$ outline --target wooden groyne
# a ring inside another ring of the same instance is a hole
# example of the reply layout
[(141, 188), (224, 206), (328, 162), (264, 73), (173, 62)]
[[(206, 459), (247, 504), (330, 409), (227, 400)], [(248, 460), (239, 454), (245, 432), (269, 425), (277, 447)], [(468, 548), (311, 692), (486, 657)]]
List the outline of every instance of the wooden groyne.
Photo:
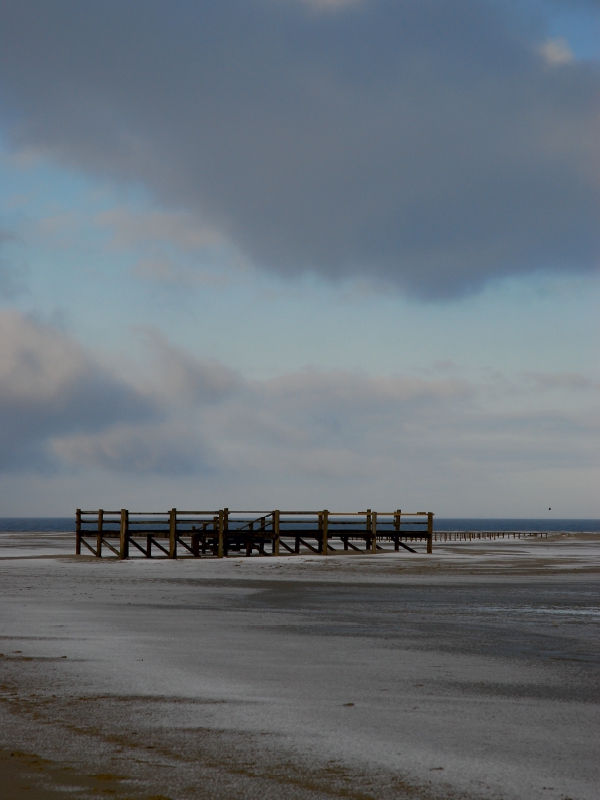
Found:
[(227, 508), (216, 511), (184, 511), (174, 508), (167, 512), (141, 512), (76, 509), (76, 554), (81, 554), (82, 546), (98, 557), (109, 553), (123, 560), (137, 553), (149, 558), (157, 556), (174, 559), (181, 555), (189, 557), (213, 557), (267, 555), (319, 554), (325, 556), (332, 554), (373, 554), (390, 549), (416, 552), (408, 543), (426, 542), (426, 553), (431, 554), (434, 536), (432, 512), (380, 512), (369, 510), (356, 513), (321, 511), (231, 511)]
[(439, 531), (434, 534), (434, 541), (467, 541), (501, 539), (517, 539), (540, 536), (541, 538), (548, 537), (548, 531)]

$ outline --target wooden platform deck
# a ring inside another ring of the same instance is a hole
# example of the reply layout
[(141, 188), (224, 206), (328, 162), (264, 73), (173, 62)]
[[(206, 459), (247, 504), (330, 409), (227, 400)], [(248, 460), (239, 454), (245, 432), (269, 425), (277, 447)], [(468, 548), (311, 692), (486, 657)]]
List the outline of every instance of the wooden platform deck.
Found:
[(406, 513), (400, 510), (389, 512), (368, 511), (356, 513), (321, 511), (231, 511), (227, 508), (216, 511), (183, 511), (174, 508), (167, 512), (141, 512), (76, 509), (76, 554), (82, 554), (82, 546), (95, 556), (112, 555), (122, 559), (133, 556), (178, 558), (182, 556), (219, 558), (230, 556), (317, 554), (325, 556), (332, 554), (374, 554), (388, 550), (418, 552), (408, 544), (426, 543), (426, 553), (432, 553), (433, 538), (433, 512)]

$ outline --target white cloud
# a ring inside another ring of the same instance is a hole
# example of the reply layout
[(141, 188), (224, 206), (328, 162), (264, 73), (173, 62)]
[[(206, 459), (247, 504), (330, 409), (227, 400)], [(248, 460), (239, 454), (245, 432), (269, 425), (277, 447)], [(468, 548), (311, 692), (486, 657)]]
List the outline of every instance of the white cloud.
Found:
[[(202, 471), (210, 468), (211, 459), (207, 457), (206, 448), (201, 439), (189, 426), (175, 423), (155, 424), (117, 424), (101, 434), (81, 434), (53, 439), (49, 442), (52, 453), (66, 464), (79, 467), (84, 466), (112, 471), (139, 474), (178, 475)], [(211, 454), (213, 469), (216, 465), (215, 454)]]
[(523, 378), (534, 387), (544, 391), (555, 389), (579, 390), (600, 389), (600, 382), (594, 381), (589, 377), (578, 373), (565, 372), (559, 373), (529, 372), (523, 374)]
[(55, 401), (68, 386), (72, 386), (79, 378), (90, 371), (90, 362), (83, 350), (74, 341), (55, 330), (27, 318), (16, 311), (3, 311), (0, 315), (0, 400), (4, 405), (39, 404)]
[(146, 390), (179, 406), (184, 405), (191, 407), (208, 404), (214, 404), (224, 400), (238, 390), (242, 384), (242, 378), (231, 369), (214, 360), (196, 358), (180, 348), (173, 346), (157, 329), (143, 329), (150, 352), (154, 369)]
[(207, 247), (213, 247), (223, 242), (222, 236), (213, 228), (200, 222), (197, 217), (185, 212), (133, 211), (125, 206), (96, 213), (92, 221), (98, 228), (110, 230), (112, 237), (112, 245), (117, 249), (129, 249), (142, 245), (146, 247), (150, 244), (156, 243), (172, 245), (185, 252), (199, 251)]
[(556, 66), (572, 63), (575, 59), (567, 41), (561, 37), (549, 39), (538, 49), (548, 64)]
[[(524, 375), (519, 393), (513, 382), (491, 377), (491, 383), (439, 378), (394, 377), (309, 369), (263, 381), (249, 380), (217, 361), (197, 357), (176, 347), (155, 331), (145, 331), (148, 355), (142, 367), (117, 374), (101, 366), (97, 359), (66, 334), (14, 312), (0, 313), (0, 438), (3, 470), (72, 469), (136, 476), (204, 476), (223, 485), (268, 486), (275, 483), (300, 497), (308, 483), (324, 491), (335, 486), (455, 485), (457, 492), (467, 479), (493, 481), (507, 474), (524, 474), (569, 468), (593, 470), (598, 462), (600, 431), (597, 392), (583, 393), (589, 400), (575, 411), (564, 399), (569, 393), (547, 394), (554, 387), (580, 390), (593, 387), (583, 375)], [(511, 398), (512, 410), (494, 411), (499, 392)], [(529, 407), (541, 389), (552, 404), (543, 409)]]

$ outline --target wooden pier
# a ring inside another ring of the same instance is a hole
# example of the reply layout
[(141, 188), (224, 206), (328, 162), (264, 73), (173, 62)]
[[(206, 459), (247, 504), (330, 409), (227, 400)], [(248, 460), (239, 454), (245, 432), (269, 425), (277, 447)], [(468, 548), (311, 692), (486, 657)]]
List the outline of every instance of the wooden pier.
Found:
[(111, 554), (121, 559), (133, 556), (177, 558), (181, 556), (222, 558), (228, 556), (318, 554), (324, 556), (332, 554), (370, 554), (403, 548), (413, 553), (417, 552), (408, 543), (425, 542), (427, 554), (432, 554), (433, 536), (433, 512), (378, 512), (370, 510), (356, 513), (321, 511), (231, 511), (227, 508), (216, 511), (184, 511), (174, 508), (167, 512), (141, 512), (97, 510), (93, 511), (76, 510), (76, 554), (81, 554), (82, 546), (98, 557)]

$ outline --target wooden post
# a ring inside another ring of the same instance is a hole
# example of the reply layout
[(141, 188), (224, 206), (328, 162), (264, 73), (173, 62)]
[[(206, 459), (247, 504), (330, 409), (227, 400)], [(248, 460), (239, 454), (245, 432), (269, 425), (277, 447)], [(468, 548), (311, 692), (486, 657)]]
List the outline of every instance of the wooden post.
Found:
[(371, 552), (375, 555), (377, 548), (377, 512), (372, 512), (372, 520), (371, 525), (372, 535)]
[(280, 544), (280, 514), (279, 510), (272, 511), (273, 519), (273, 529), (274, 533), (273, 546), (273, 553), (275, 556), (279, 556)]
[(225, 515), (225, 511), (221, 510), (220, 509), (218, 517), (218, 532), (217, 555), (218, 558), (223, 558), (224, 550), (224, 535)]
[(427, 548), (427, 554), (432, 554), (433, 550), (433, 518), (434, 514), (430, 511), (427, 516), (428, 516), (428, 526), (427, 531), (428, 529)]
[(324, 510), (322, 516), (322, 554), (326, 556), (328, 555), (328, 510)]
[(367, 534), (365, 550), (368, 551), (371, 543), (369, 538), (371, 534), (371, 509), (367, 509), (366, 516), (366, 526)]
[(75, 529), (76, 537), (76, 554), (79, 555), (81, 554), (81, 509), (77, 508), (76, 511), (76, 518), (75, 522), (76, 530)]
[(323, 517), (322, 513), (318, 513), (318, 522), (317, 541), (316, 546), (317, 552), (322, 553), (322, 535), (323, 521)]
[(222, 556), (227, 556), (229, 549), (229, 539), (228, 535), (229, 525), (229, 509), (224, 507), (223, 512), (223, 537), (222, 552)]
[(120, 551), (119, 556), (122, 560), (128, 558), (129, 554), (129, 540), (128, 517), (128, 509), (121, 509), (120, 526)]
[(318, 518), (317, 525), (318, 529), (317, 534), (317, 542), (316, 547), (318, 552), (321, 553), (323, 552), (323, 514), (319, 513)]
[(395, 549), (397, 551), (399, 551), (399, 535), (401, 525), (401, 511), (399, 508), (394, 516), (394, 521), (395, 529), (398, 534), (394, 537)]
[(177, 515), (176, 508), (172, 508), (169, 514), (169, 558), (173, 559), (177, 558)]
[(253, 537), (254, 523), (251, 521), (248, 525), (248, 529), (249, 533), (246, 539), (246, 556), (250, 556), (252, 554), (253, 546)]
[(96, 553), (97, 557), (102, 557), (102, 544), (103, 522), (103, 509), (99, 509), (98, 514), (98, 523), (97, 544)]

